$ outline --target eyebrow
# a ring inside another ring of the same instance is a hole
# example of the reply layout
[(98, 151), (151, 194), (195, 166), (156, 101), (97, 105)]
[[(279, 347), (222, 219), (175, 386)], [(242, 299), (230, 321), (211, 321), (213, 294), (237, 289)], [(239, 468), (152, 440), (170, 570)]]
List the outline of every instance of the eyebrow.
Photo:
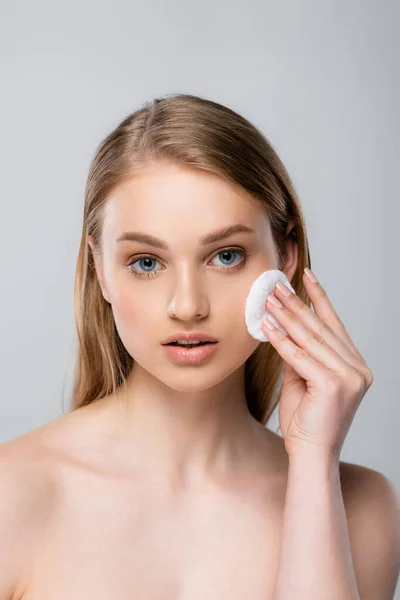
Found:
[[(248, 227), (242, 224), (237, 224), (229, 226), (214, 231), (201, 237), (199, 240), (199, 245), (204, 246), (224, 239), (229, 237), (235, 233), (243, 232), (244, 233), (255, 233), (255, 230)], [(166, 242), (148, 234), (137, 232), (124, 232), (115, 242), (130, 241), (135, 241), (144, 243), (168, 251), (169, 247)]]

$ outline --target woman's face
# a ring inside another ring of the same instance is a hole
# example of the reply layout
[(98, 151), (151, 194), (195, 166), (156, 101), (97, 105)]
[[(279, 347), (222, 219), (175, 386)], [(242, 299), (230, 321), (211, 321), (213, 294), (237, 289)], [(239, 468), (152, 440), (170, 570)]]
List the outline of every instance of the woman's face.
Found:
[[(157, 164), (117, 187), (106, 202), (102, 235), (103, 253), (101, 261), (96, 263), (97, 272), (104, 296), (111, 305), (118, 333), (127, 351), (142, 368), (176, 390), (206, 389), (218, 383), (242, 366), (259, 344), (248, 332), (245, 321), (245, 307), (247, 296), (254, 281), (265, 270), (278, 268), (278, 255), (272, 239), (269, 221), (258, 205), (220, 177), (199, 170), (168, 164)], [(183, 331), (200, 331), (215, 337), (219, 342), (217, 349), (207, 361), (193, 365), (173, 363), (166, 355), (160, 343), (168, 336)], [(254, 231), (250, 232), (237, 231), (225, 238), (202, 245), (201, 238), (218, 230), (239, 224)], [(154, 237), (163, 248), (132, 239), (134, 231)]]

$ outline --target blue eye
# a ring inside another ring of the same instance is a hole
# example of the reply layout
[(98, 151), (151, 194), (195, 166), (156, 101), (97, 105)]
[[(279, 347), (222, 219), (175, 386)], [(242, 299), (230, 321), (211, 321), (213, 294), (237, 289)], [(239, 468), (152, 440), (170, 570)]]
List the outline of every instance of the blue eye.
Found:
[[(130, 266), (134, 265), (136, 262), (140, 262), (143, 261), (142, 265), (143, 264), (147, 263), (145, 267), (146, 270), (149, 266), (148, 263), (152, 261), (155, 262), (159, 262), (154, 259), (155, 258), (149, 257), (142, 257), (131, 263), (130, 262)], [(151, 272), (147, 271), (144, 273), (138, 273), (135, 271), (133, 271), (135, 275), (136, 274), (143, 275), (151, 274)]]
[[(144, 255), (130, 262), (127, 266), (129, 272), (131, 272), (135, 275), (141, 277), (152, 277), (158, 272), (156, 271), (147, 270), (151, 268), (151, 263), (149, 266), (149, 262), (160, 262), (149, 255)], [(226, 271), (232, 271), (242, 267), (246, 262), (249, 255), (244, 249), (238, 250), (233, 248), (229, 248), (221, 251), (215, 256), (217, 257), (220, 255), (225, 255), (224, 261), (227, 260), (226, 255), (240, 255), (244, 259), (237, 264), (233, 266), (222, 266), (218, 267), (219, 270)], [(144, 272), (139, 272), (135, 270), (132, 266), (141, 261), (145, 270)]]
[[(216, 256), (217, 257), (220, 255), (232, 255), (237, 254), (237, 255), (241, 254), (243, 257), (243, 253), (240, 253), (240, 252), (233, 249), (226, 249), (228, 250), (224, 250), (218, 253)], [(222, 267), (223, 269), (226, 267)], [(224, 261), (226, 258), (225, 256), (225, 258)], [(240, 262), (239, 264), (241, 264)]]

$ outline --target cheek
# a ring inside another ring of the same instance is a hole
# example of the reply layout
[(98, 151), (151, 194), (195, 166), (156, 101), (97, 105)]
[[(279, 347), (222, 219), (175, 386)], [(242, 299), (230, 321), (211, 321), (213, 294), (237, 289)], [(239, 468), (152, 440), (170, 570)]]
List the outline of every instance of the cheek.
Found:
[[(157, 329), (155, 321), (145, 315), (160, 315), (160, 294), (155, 294), (149, 285), (149, 294), (144, 290), (138, 290), (125, 279), (125, 274), (114, 275), (111, 282), (108, 278), (111, 303), (117, 330), (123, 342), (129, 345), (141, 344), (143, 340), (148, 339), (149, 333), (157, 339)], [(245, 320), (245, 310), (246, 302), (252, 283), (260, 274), (258, 270), (249, 278), (243, 279), (239, 285), (233, 286), (231, 290), (227, 291), (225, 286), (218, 290), (213, 290), (213, 297), (209, 298), (210, 306), (209, 323), (212, 323), (212, 329), (214, 334), (232, 345), (232, 349), (235, 354), (251, 354), (260, 342), (252, 337), (248, 331)], [(167, 316), (165, 316), (164, 324), (168, 322)]]
[(112, 309), (116, 328), (120, 337), (128, 352), (133, 353), (135, 347), (143, 347), (143, 340), (149, 339), (149, 330), (152, 326), (152, 320), (147, 316), (153, 314), (153, 308), (151, 302), (155, 303), (154, 296), (150, 297), (140, 295), (127, 285), (114, 285), (111, 300)]
[(137, 324), (144, 312), (144, 308), (147, 303), (147, 299), (139, 292), (135, 288), (134, 282), (131, 281), (130, 277), (134, 277), (133, 275), (129, 276), (122, 266), (109, 265), (106, 276), (107, 287), (116, 322), (130, 324), (131, 326)]
[(245, 317), (245, 310), (247, 294), (238, 294), (225, 299), (224, 304), (220, 306), (218, 311), (219, 319), (219, 323), (215, 326), (217, 330), (217, 334), (224, 336), (226, 343), (231, 347), (231, 352), (235, 355), (249, 357), (261, 342), (252, 337), (247, 328)]
[(116, 300), (114, 297), (113, 306), (114, 313), (118, 320), (120, 321), (133, 326), (138, 324), (143, 313), (142, 309), (138, 301), (126, 296), (121, 295)]

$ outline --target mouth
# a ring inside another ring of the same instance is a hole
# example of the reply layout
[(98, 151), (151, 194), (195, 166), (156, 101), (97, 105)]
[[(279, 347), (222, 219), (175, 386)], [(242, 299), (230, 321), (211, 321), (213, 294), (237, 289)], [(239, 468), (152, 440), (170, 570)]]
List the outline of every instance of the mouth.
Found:
[(162, 345), (167, 356), (176, 363), (185, 363), (191, 365), (204, 362), (216, 352), (219, 342), (202, 341), (202, 342), (195, 344), (180, 344), (176, 342), (170, 342)]
[(213, 343), (218, 343), (218, 339), (209, 334), (205, 332), (197, 331), (192, 331), (190, 332), (176, 332), (172, 334), (161, 342), (162, 345), (180, 345), (184, 347), (193, 343), (193, 347), (196, 345), (201, 345)]
[(218, 342), (205, 341), (204, 342), (194, 343), (181, 344), (177, 342), (171, 342), (163, 345), (170, 346), (174, 346), (186, 349), (196, 348), (201, 346), (215, 344)]

